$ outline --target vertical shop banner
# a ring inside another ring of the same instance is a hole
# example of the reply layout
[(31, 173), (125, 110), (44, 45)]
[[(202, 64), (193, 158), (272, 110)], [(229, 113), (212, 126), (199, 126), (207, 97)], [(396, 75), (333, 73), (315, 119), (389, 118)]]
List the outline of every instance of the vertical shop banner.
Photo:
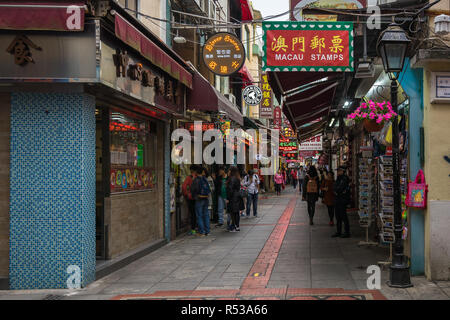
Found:
[(291, 21), (337, 21), (337, 15), (335, 14), (324, 12), (321, 14), (304, 14), (302, 10), (303, 8), (308, 7), (308, 9), (320, 8), (325, 9), (350, 10), (360, 9), (367, 7), (367, 0), (321, 0), (317, 1), (313, 0), (290, 0), (290, 11), (291, 9), (290, 18)]
[(273, 109), (272, 90), (270, 86), (268, 81), (268, 77), (267, 73), (262, 73), (261, 76), (261, 80), (262, 100), (260, 105), (259, 116), (261, 118), (272, 118), (273, 114)]
[(273, 111), (273, 120), (274, 128), (279, 130), (281, 129), (282, 119), (282, 113), (281, 108), (280, 106), (276, 106)]
[(322, 72), (349, 72), (354, 71), (353, 42), (354, 31), (353, 30), (353, 22), (263, 22), (263, 49), (264, 53), (262, 65), (263, 71), (299, 71)]

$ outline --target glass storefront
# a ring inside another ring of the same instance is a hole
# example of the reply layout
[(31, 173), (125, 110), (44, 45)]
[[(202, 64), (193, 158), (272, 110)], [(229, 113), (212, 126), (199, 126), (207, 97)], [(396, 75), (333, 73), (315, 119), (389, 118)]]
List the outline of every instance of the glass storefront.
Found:
[(123, 192), (141, 190), (151, 190), (155, 188), (157, 183), (156, 172), (157, 144), (156, 123), (121, 111), (110, 110), (110, 147), (111, 175), (110, 179), (111, 187), (111, 193)]

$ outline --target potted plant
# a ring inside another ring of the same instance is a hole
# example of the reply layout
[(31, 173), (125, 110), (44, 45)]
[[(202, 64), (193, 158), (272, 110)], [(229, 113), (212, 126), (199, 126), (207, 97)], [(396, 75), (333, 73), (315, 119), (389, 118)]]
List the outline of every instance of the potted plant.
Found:
[(363, 103), (353, 112), (348, 115), (347, 118), (358, 122), (362, 121), (364, 126), (368, 132), (375, 132), (379, 131), (383, 128), (385, 121), (392, 121), (395, 116), (397, 115), (394, 111), (390, 102), (382, 101), (384, 102), (375, 102), (371, 100), (367, 103)]

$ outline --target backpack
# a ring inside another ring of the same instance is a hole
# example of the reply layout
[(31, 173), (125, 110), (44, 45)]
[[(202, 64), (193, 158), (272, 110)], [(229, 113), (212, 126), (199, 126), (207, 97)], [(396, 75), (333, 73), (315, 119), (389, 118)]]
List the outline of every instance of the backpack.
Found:
[(206, 178), (205, 177), (201, 177), (199, 181), (199, 195), (202, 196), (208, 196), (211, 192), (211, 190), (208, 182)]
[(308, 182), (306, 188), (307, 186), (307, 193), (318, 193), (318, 188), (317, 179), (315, 178), (309, 178)]

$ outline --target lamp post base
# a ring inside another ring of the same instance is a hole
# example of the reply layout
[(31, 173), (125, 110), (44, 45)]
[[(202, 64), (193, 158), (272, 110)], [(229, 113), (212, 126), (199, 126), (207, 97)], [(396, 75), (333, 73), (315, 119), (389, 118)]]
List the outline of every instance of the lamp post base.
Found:
[(410, 271), (408, 266), (404, 265), (391, 265), (390, 268), (390, 280), (387, 281), (387, 285), (390, 287), (399, 288), (406, 288), (413, 287), (413, 285), (410, 280)]

